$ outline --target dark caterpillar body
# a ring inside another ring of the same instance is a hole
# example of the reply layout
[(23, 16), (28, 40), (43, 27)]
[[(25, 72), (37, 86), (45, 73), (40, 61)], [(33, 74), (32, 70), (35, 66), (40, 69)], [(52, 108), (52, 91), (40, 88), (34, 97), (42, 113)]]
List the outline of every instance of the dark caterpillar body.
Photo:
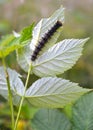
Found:
[(53, 37), (53, 35), (57, 30), (59, 28), (63, 25), (62, 24), (60, 21), (57, 21), (54, 25), (44, 36), (43, 38), (42, 36), (41, 42), (40, 40), (34, 51), (33, 52), (32, 56), (31, 57), (31, 61), (35, 61), (37, 57), (37, 56), (41, 50), (51, 37), (52, 35)]

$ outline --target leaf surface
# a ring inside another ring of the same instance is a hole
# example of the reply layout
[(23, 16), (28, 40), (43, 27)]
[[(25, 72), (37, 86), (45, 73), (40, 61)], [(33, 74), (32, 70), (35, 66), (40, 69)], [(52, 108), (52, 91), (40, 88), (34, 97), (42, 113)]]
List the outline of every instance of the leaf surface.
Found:
[(93, 130), (93, 92), (86, 94), (79, 99), (75, 104), (73, 107), (72, 112), (73, 116), (72, 114), (73, 117), (72, 118), (73, 129), (71, 130)]
[(20, 39), (20, 43), (26, 42), (31, 40), (32, 36), (32, 32), (34, 27), (34, 23), (29, 26), (24, 28), (21, 32)]
[[(18, 95), (23, 95), (24, 91), (24, 86), (20, 78), (18, 77), (21, 77), (17, 72), (8, 68), (7, 70), (8, 70), (9, 77), (11, 89), (12, 94), (13, 98), (13, 102), (14, 104), (18, 104), (20, 99), (20, 96)], [(8, 99), (8, 89), (6, 80), (5, 76), (4, 69), (3, 67), (0, 67), (0, 95), (1, 95), (6, 99)]]
[(42, 109), (38, 111), (32, 121), (32, 125), (31, 123), (33, 130), (70, 130), (71, 126), (71, 125), (68, 119), (65, 115), (66, 114), (64, 114), (61, 112), (57, 110)]
[(32, 34), (32, 32), (34, 24), (31, 25), (27, 27), (22, 30), (20, 36), (16, 37), (15, 35), (19, 35), (18, 34), (14, 34), (14, 36), (13, 35), (9, 35), (3, 36), (1, 40), (0, 41), (0, 58), (4, 57), (8, 55), (13, 51), (19, 48), (21, 48), (30, 42)]
[(49, 77), (45, 78), (42, 78), (33, 83), (31, 87), (26, 91), (26, 95), (25, 96), (29, 101), (31, 104), (37, 107), (52, 108), (61, 108), (65, 106), (66, 104), (71, 103), (75, 101), (77, 99), (83, 94), (89, 91), (90, 91), (90, 89), (86, 89), (79, 87), (77, 83), (73, 83), (68, 81), (70, 80), (65, 80), (60, 78), (54, 77), (55, 78)]
[(81, 53), (83, 49), (83, 45), (84, 45), (86, 41), (87, 43), (88, 38), (84, 39), (67, 39), (60, 42), (52, 47), (44, 53), (44, 54), (37, 58), (38, 59), (34, 62), (33, 63), (33, 73), (41, 77), (48, 76), (54, 76), (60, 74), (69, 69), (74, 65), (81, 55)]
[(17, 50), (16, 53), (17, 57), (17, 61), (21, 68), (26, 72), (28, 72), (29, 66), (31, 62), (31, 56), (32, 52), (29, 47), (28, 45), (24, 47)]

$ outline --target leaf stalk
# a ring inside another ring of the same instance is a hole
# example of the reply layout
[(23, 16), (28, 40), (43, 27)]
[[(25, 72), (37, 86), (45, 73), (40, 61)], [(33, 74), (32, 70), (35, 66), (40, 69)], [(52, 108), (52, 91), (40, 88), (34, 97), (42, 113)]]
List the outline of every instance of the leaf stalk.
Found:
[(18, 122), (20, 115), (23, 103), (25, 96), (26, 91), (29, 79), (32, 68), (32, 64), (30, 64), (27, 77), (25, 85), (24, 93), (21, 99), (19, 107), (17, 116), (14, 129), (15, 130), (17, 129)]

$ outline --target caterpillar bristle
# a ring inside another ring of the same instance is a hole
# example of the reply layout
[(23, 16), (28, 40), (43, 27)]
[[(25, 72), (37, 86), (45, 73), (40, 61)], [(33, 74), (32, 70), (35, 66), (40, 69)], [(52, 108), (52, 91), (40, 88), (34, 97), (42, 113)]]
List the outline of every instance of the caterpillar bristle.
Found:
[(59, 28), (63, 25), (62, 24), (60, 21), (57, 21), (51, 29), (49, 30), (48, 31), (44, 36), (43, 38), (42, 36), (41, 42), (40, 40), (34, 51), (33, 52), (32, 56), (31, 57), (31, 61), (35, 61), (38, 55), (41, 50), (51, 37), (52, 35), (53, 37), (53, 35), (57, 30)]

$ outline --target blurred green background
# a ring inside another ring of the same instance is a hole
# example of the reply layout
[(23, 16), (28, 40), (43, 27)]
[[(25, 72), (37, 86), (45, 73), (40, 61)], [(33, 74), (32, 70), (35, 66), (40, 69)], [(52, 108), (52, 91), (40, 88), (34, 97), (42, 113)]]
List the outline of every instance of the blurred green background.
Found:
[[(93, 0), (46, 0), (0, 0), (0, 37), (6, 34), (12, 33), (13, 29), (14, 30), (18, 32), (24, 27), (29, 25), (34, 22), (37, 23), (38, 23), (41, 18), (44, 17), (48, 17), (56, 10), (62, 5), (66, 8), (65, 13), (65, 22), (63, 30), (59, 40), (62, 40), (68, 38), (83, 38), (90, 37), (90, 39), (86, 44), (84, 49), (83, 54), (74, 67), (66, 72), (62, 75), (60, 75), (60, 76), (75, 82), (78, 82), (81, 86), (89, 88), (93, 88)], [(25, 79), (26, 75), (21, 69), (17, 63), (16, 58), (15, 52), (14, 52), (10, 54), (6, 59), (8, 66), (18, 71), (22, 74)], [(33, 81), (37, 79), (39, 77), (33, 76), (32, 75)], [(2, 107), (1, 105), (0, 109)], [(1, 61), (0, 64), (1, 66)]]

